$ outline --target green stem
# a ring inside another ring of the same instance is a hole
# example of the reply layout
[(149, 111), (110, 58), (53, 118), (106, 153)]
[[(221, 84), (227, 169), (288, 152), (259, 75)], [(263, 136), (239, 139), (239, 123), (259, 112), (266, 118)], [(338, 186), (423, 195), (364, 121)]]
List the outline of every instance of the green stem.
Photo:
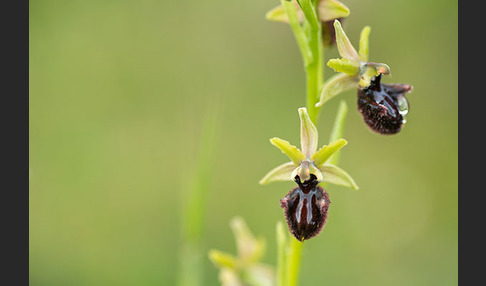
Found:
[(324, 57), (322, 41), (321, 24), (317, 16), (316, 9), (316, 3), (313, 3), (309, 0), (300, 0), (300, 3), (309, 25), (305, 25), (307, 32), (307, 36), (309, 39), (308, 45), (311, 52), (312, 58), (310, 62), (306, 65), (307, 91), (307, 96), (306, 105), (308, 112), (310, 118), (317, 127), (320, 108), (315, 106), (319, 99), (323, 80), (323, 69)]
[(287, 234), (285, 231), (284, 224), (282, 221), (278, 221), (277, 224), (276, 234), (277, 246), (277, 257), (276, 286), (288, 286), (284, 283), (287, 281), (286, 277), (287, 273), (286, 268), (286, 262), (287, 240)]
[(303, 250), (304, 243), (299, 241), (293, 237), (291, 237), (290, 247), (287, 256), (287, 286), (293, 286), (297, 285), (299, 274), (301, 258), (302, 248)]
[(281, 0), (281, 4), (285, 11), (289, 20), (289, 23), (292, 29), (294, 35), (296, 39), (298, 46), (304, 62), (304, 66), (307, 66), (312, 60), (312, 53), (309, 47), (307, 37), (301, 25), (298, 18), (295, 4), (291, 1)]

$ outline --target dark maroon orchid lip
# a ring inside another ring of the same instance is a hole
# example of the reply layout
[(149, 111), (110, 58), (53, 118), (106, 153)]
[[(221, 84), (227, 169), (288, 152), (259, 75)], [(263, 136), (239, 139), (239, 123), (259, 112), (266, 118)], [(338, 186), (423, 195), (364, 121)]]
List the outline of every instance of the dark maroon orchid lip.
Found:
[(298, 187), (293, 188), (285, 197), (281, 199), (281, 206), (284, 210), (285, 216), (291, 233), (297, 240), (302, 241), (309, 239), (317, 235), (321, 231), (325, 224), (330, 203), (329, 197), (327, 193), (318, 183), (316, 176), (311, 175), (311, 179), (301, 182), (298, 176), (296, 176), (296, 180)]
[(365, 122), (370, 129), (378, 133), (385, 135), (395, 134), (399, 132), (405, 122), (404, 115), (408, 112), (409, 106), (405, 94), (412, 91), (412, 86), (407, 84), (383, 84), (380, 82), (382, 74), (381, 74), (372, 80), (370, 86), (358, 89), (358, 109), (362, 115)]

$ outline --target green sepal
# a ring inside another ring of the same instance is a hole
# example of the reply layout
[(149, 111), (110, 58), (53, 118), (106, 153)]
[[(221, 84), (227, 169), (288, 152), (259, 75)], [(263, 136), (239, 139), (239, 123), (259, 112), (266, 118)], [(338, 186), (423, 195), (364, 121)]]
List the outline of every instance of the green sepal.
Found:
[(209, 259), (217, 266), (221, 268), (225, 267), (227, 268), (236, 269), (237, 265), (237, 261), (235, 257), (233, 255), (222, 252), (218, 250), (212, 249), (209, 252)]
[[(291, 0), (289, 1), (285, 0), (281, 0), (281, 2), (283, 1), (285, 2), (272, 9), (266, 13), (265, 18), (268, 20), (277, 22), (290, 23), (289, 16), (288, 16), (285, 8), (284, 5), (287, 6), (287, 9), (291, 9), (295, 15), (299, 23), (303, 23), (302, 22), (305, 17), (304, 13), (297, 2), (298, 1)], [(291, 8), (290, 6), (293, 2), (295, 9)]]
[(317, 107), (321, 106), (328, 101), (339, 94), (350, 89), (357, 87), (357, 80), (356, 78), (343, 73), (340, 73), (333, 76), (327, 80), (324, 84), (320, 95), (320, 99), (316, 106)]
[(296, 167), (297, 166), (306, 158), (303, 152), (301, 151), (295, 146), (291, 144), (288, 141), (275, 137), (271, 139), (270, 138), (270, 142), (279, 149), (292, 160)]
[(349, 8), (339, 1), (335, 0), (320, 0), (318, 5), (317, 7), (319, 18), (322, 21), (331, 21), (335, 19), (342, 18), (349, 16), (350, 12)]
[(301, 149), (306, 158), (310, 158), (310, 156), (317, 150), (318, 136), (317, 129), (311, 120), (305, 107), (303, 107), (298, 109), (301, 125)]
[(284, 8), (282, 5), (280, 5), (276, 7), (267, 12), (265, 16), (266, 19), (272, 21), (287, 23), (289, 23), (289, 20)]
[(354, 47), (351, 43), (346, 34), (342, 28), (341, 23), (337, 20), (334, 21), (334, 25), (336, 36), (336, 42), (338, 49), (339, 53), (342, 57), (350, 60), (359, 61), (359, 57)]
[(345, 58), (342, 58), (338, 59), (330, 59), (327, 63), (327, 64), (330, 68), (334, 69), (334, 71), (343, 73), (347, 74), (351, 76), (356, 76), (359, 72), (360, 63), (356, 61), (350, 60)]
[(281, 220), (277, 221), (276, 230), (277, 252), (277, 258), (276, 281), (276, 285), (284, 285), (286, 274), (285, 268), (286, 264), (287, 244), (288, 242), (287, 233), (285, 229), (284, 224)]
[(362, 30), (360, 35), (359, 48), (359, 56), (361, 61), (366, 62), (368, 61), (369, 53), (369, 36), (371, 28), (369, 26), (365, 26)]
[(259, 182), (260, 185), (264, 185), (275, 181), (287, 181), (292, 180), (292, 173), (296, 167), (293, 162), (289, 162), (284, 164), (280, 165), (273, 169), (264, 176)]
[(327, 145), (325, 145), (315, 153), (313, 154), (311, 158), (315, 165), (319, 167), (320, 166), (324, 164), (332, 155), (338, 151), (348, 143), (345, 139), (339, 139)]
[(353, 188), (353, 189), (358, 190), (359, 188), (351, 176), (346, 172), (342, 169), (334, 165), (329, 164), (325, 164), (319, 167), (323, 175), (323, 182), (331, 183), (337, 185)]

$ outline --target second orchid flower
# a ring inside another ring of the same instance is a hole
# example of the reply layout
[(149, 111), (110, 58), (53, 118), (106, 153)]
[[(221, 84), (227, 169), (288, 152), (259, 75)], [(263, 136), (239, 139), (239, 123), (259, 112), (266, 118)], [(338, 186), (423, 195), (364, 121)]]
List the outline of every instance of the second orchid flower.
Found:
[(366, 26), (362, 31), (360, 37), (359, 52), (356, 51), (343, 30), (339, 21), (335, 19), (334, 24), (336, 35), (336, 41), (339, 53), (342, 58), (329, 60), (327, 65), (335, 70), (338, 74), (332, 77), (325, 83), (320, 96), (320, 101), (315, 105), (319, 107), (337, 95), (349, 89), (357, 88), (358, 92), (358, 109), (362, 115), (365, 122), (370, 129), (381, 134), (395, 134), (399, 132), (406, 121), (404, 116), (408, 113), (409, 107), (405, 94), (412, 91), (412, 86), (407, 84), (382, 84), (381, 79), (382, 75), (391, 75), (389, 65), (382, 63), (368, 62), (370, 27)]

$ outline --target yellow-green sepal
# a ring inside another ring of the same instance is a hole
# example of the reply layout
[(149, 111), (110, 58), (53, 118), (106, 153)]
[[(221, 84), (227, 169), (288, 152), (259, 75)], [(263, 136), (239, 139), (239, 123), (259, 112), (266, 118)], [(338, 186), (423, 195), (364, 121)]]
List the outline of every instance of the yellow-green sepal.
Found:
[(218, 250), (212, 249), (209, 252), (209, 259), (217, 266), (222, 268), (223, 267), (227, 268), (236, 269), (237, 265), (237, 261), (235, 257), (232, 255)]
[(328, 101), (339, 94), (350, 89), (357, 87), (357, 78), (348, 75), (343, 73), (340, 73), (333, 76), (327, 80), (324, 84), (320, 95), (320, 99), (316, 106), (317, 107), (321, 106)]
[(335, 0), (320, 0), (320, 1), (317, 7), (319, 18), (322, 21), (331, 21), (335, 19), (342, 18), (349, 16), (350, 12), (349, 8), (339, 1)]
[(327, 65), (335, 71), (338, 72), (344, 73), (348, 75), (353, 76), (357, 75), (359, 73), (360, 63), (356, 61), (347, 59), (345, 58), (340, 58), (338, 59), (330, 59), (327, 63)]
[(289, 23), (289, 20), (284, 8), (282, 5), (278, 5), (278, 6), (272, 9), (265, 14), (265, 18), (268, 20), (273, 21), (287, 23)]
[(296, 167), (293, 162), (290, 162), (283, 164), (276, 167), (266, 174), (259, 182), (260, 185), (265, 185), (271, 182), (278, 181), (291, 181), (292, 179), (292, 173)]
[(344, 58), (355, 61), (359, 61), (359, 56), (353, 45), (351, 43), (343, 29), (340, 22), (337, 20), (334, 21), (334, 25), (336, 36), (336, 42), (339, 53), (340, 54), (342, 58)]
[(359, 188), (352, 177), (345, 171), (342, 169), (334, 165), (329, 164), (325, 164), (321, 166), (318, 167), (321, 171), (323, 176), (323, 180), (321, 181), (337, 185), (348, 187), (353, 189), (358, 190)]
[(306, 158), (310, 158), (311, 155), (317, 150), (318, 134), (317, 130), (315, 126), (309, 116), (306, 108), (304, 107), (298, 109), (301, 125), (301, 149)]

